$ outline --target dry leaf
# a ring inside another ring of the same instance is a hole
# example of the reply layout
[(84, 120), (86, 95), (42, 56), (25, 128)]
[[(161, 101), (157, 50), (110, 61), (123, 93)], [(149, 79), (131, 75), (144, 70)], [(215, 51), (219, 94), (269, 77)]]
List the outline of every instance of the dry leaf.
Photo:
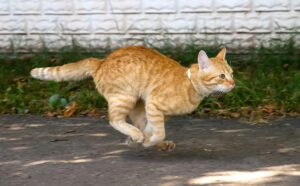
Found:
[(300, 115), (299, 113), (295, 112), (288, 112), (287, 115), (291, 117), (295, 117)]
[(275, 104), (271, 103), (268, 104), (263, 106), (262, 111), (263, 111), (269, 114), (274, 112), (276, 108)]
[(234, 118), (238, 118), (242, 115), (238, 112), (233, 112), (229, 114), (230, 116), (230, 117)]
[(101, 117), (102, 113), (98, 110), (96, 109), (92, 109), (88, 114), (88, 116), (93, 117)]
[(76, 102), (71, 102), (65, 109), (63, 113), (63, 116), (66, 117), (70, 117), (74, 115), (77, 110), (78, 107)]
[(239, 110), (239, 111), (241, 115), (241, 116), (245, 117), (249, 117), (250, 116), (253, 109), (250, 107), (241, 107)]
[(217, 113), (221, 115), (228, 115), (229, 111), (230, 110), (224, 109), (221, 109), (217, 110)]
[(58, 115), (56, 112), (51, 112), (49, 111), (44, 114), (48, 117), (54, 117)]
[(209, 108), (204, 108), (203, 111), (205, 113), (211, 113), (213, 111)]
[(79, 113), (81, 115), (88, 115), (89, 114), (89, 110), (84, 110)]
[(259, 118), (256, 122), (256, 123), (261, 124), (268, 124), (271, 123), (267, 120), (262, 118)]

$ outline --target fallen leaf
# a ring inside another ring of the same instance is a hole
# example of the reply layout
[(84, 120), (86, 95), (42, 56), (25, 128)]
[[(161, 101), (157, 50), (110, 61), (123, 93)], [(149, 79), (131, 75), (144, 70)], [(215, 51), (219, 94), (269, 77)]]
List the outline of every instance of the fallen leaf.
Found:
[(258, 124), (269, 124), (270, 122), (268, 120), (261, 118), (256, 121)]
[(241, 116), (245, 117), (249, 117), (250, 116), (253, 109), (250, 107), (241, 107), (239, 110), (239, 111), (241, 115)]
[(287, 115), (291, 117), (295, 117), (300, 115), (299, 113), (295, 112), (288, 112)]
[(58, 115), (56, 112), (51, 112), (49, 111), (44, 114), (49, 117), (54, 117)]
[(276, 108), (276, 107), (274, 103), (271, 103), (264, 105), (262, 109), (262, 111), (263, 111), (269, 114), (274, 112)]
[(229, 110), (225, 109), (219, 109), (218, 108), (217, 113), (224, 116), (228, 116), (229, 112)]
[(205, 113), (211, 113), (213, 111), (209, 108), (204, 108), (203, 111)]
[(242, 115), (238, 112), (233, 112), (229, 114), (230, 116), (230, 117), (234, 118), (238, 118)]
[(253, 110), (249, 118), (249, 122), (253, 124), (266, 124), (270, 122), (264, 117), (264, 116), (262, 112), (258, 110), (254, 111)]
[(96, 109), (92, 109), (92, 110), (88, 112), (88, 116), (93, 117), (101, 117), (102, 113), (98, 110)]
[(81, 115), (88, 115), (89, 114), (89, 110), (84, 110), (79, 113)]
[(77, 110), (78, 107), (76, 102), (71, 102), (65, 109), (63, 112), (63, 116), (66, 117), (70, 117), (74, 115)]

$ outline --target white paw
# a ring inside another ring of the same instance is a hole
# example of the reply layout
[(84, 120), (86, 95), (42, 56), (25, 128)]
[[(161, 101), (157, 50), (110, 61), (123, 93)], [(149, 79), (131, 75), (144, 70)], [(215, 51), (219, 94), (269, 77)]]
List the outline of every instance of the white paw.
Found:
[(140, 132), (135, 135), (131, 137), (132, 142), (135, 143), (142, 143), (144, 141), (144, 137), (143, 133)]
[(149, 142), (145, 142), (141, 145), (143, 145), (143, 147), (149, 147), (155, 145)]
[(125, 144), (129, 146), (130, 147), (136, 147), (140, 144), (135, 142), (134, 142), (131, 137), (127, 137), (126, 141), (125, 139)]
[(144, 147), (148, 147), (153, 146), (163, 141), (165, 137), (166, 136), (162, 136), (155, 135), (151, 136), (149, 140), (145, 140), (143, 144)]

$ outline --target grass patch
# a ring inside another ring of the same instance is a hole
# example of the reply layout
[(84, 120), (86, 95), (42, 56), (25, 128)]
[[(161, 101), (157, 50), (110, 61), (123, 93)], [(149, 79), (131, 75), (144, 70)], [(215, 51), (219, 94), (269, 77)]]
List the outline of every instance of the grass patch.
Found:
[[(209, 113), (218, 114), (243, 113), (244, 111), (251, 115), (252, 111), (260, 110), (267, 114), (282, 113), (300, 113), (300, 48), (292, 40), (270, 47), (262, 47), (235, 50), (235, 53), (228, 53), (227, 59), (231, 64), (235, 72), (235, 79), (237, 83), (236, 89), (227, 95), (221, 98), (206, 98), (197, 111), (197, 113)], [(1, 54), (0, 79), (0, 113), (16, 113), (20, 114), (25, 113), (40, 114), (48, 111), (60, 113), (70, 102), (75, 101), (78, 103), (78, 113), (100, 110), (106, 110), (106, 102), (97, 92), (93, 83), (90, 79), (77, 82), (65, 82), (61, 83), (41, 81), (30, 78), (29, 73), (32, 68), (36, 67), (55, 66), (79, 60), (88, 57), (97, 57), (102, 58), (111, 51), (105, 50), (92, 52), (76, 46), (75, 47), (65, 48), (56, 53), (52, 53), (46, 50), (33, 54)], [(179, 47), (167, 46), (156, 49), (165, 54), (173, 58), (186, 66), (195, 62), (199, 49), (203, 49), (203, 46), (197, 46), (192, 44)], [(210, 57), (214, 56), (221, 47), (204, 47)]]

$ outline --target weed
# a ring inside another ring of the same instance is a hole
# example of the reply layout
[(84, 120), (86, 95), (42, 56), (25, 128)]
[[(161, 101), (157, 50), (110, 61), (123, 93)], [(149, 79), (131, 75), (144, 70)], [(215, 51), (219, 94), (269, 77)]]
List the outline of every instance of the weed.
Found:
[[(61, 112), (68, 103), (75, 101), (79, 104), (78, 113), (96, 109), (105, 109), (107, 106), (105, 100), (97, 92), (92, 81), (89, 79), (76, 82), (67, 82), (59, 83), (35, 80), (29, 77), (29, 73), (32, 68), (37, 67), (53, 66), (60, 65), (88, 57), (95, 57), (102, 58), (109, 52), (108, 50), (98, 51), (87, 51), (86, 49), (76, 46), (71, 47), (64, 47), (58, 52), (52, 53), (45, 49), (39, 53), (31, 54), (17, 54), (13, 55), (5, 54), (0, 55), (1, 64), (0, 69), (0, 113), (31, 113), (36, 114), (45, 113), (46, 111)], [(232, 112), (236, 112), (246, 107), (255, 110), (271, 104), (274, 109), (286, 113), (293, 112), (300, 113), (300, 47), (296, 45), (294, 41), (290, 40), (282, 44), (278, 44), (271, 47), (264, 47), (263, 45), (257, 48), (243, 49), (243, 53), (228, 53), (227, 58), (235, 72), (234, 76), (237, 84), (235, 90), (221, 98), (207, 97), (198, 109), (199, 113), (209, 110), (226, 110)], [(185, 66), (195, 63), (199, 50), (204, 48), (193, 44), (189, 44), (179, 47), (169, 45), (157, 49), (162, 53), (178, 61)], [(214, 56), (219, 48), (211, 46), (204, 49), (208, 52), (209, 56)]]

